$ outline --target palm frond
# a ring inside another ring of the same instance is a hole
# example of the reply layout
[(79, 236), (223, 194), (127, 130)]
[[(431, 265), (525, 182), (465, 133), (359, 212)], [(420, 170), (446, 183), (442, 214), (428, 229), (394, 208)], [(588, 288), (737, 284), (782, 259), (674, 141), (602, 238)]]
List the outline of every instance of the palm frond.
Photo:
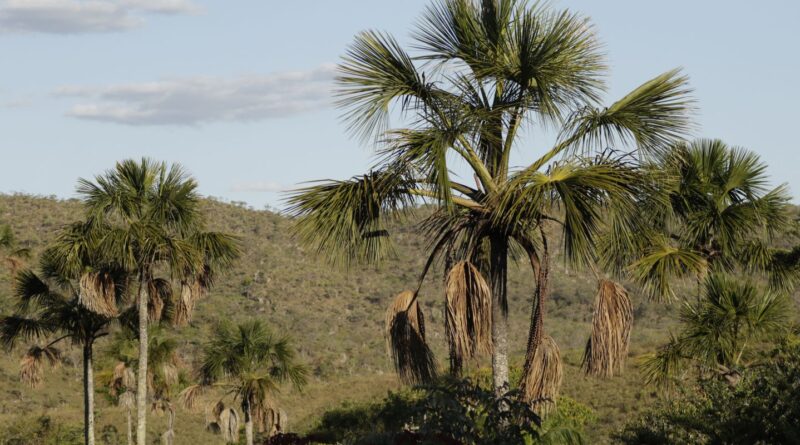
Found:
[(549, 411), (555, 406), (563, 377), (563, 367), (559, 348), (550, 335), (543, 335), (542, 339), (531, 359), (526, 361), (520, 386), (521, 399), (532, 405), (537, 412), (544, 413)]
[(296, 218), (293, 230), (303, 241), (314, 247), (317, 252), (325, 256), (335, 263), (373, 262), (382, 258), (390, 248), (386, 223), (415, 202), (408, 191), (414, 188), (414, 182), (393, 171), (377, 171), (346, 181), (331, 181), (299, 190), (288, 197), (289, 213)]
[(417, 70), (411, 58), (390, 35), (374, 31), (365, 31), (356, 36), (338, 68), (337, 87), (336, 95), (340, 98), (336, 104), (345, 110), (344, 118), (348, 125), (349, 131), (365, 140), (382, 135), (386, 128), (389, 104), (398, 99), (402, 108), (408, 110), (413, 106), (415, 101), (431, 100), (436, 93), (433, 85), (429, 84)]
[(32, 387), (38, 387), (42, 384), (44, 366), (48, 365), (52, 367), (57, 366), (61, 363), (61, 351), (51, 345), (42, 347), (38, 346), (32, 346), (23, 357), (20, 363), (20, 380)]
[(431, 382), (437, 375), (436, 364), (433, 354), (426, 342), (425, 333), (424, 317), (415, 293), (411, 291), (404, 291), (396, 296), (387, 310), (385, 319), (387, 346), (395, 368), (401, 380), (408, 384), (418, 384)]
[(47, 324), (38, 318), (33, 318), (15, 315), (0, 318), (0, 342), (5, 349), (10, 350), (20, 341), (27, 341), (42, 338), (53, 332), (55, 327)]
[(595, 307), (592, 322), (592, 332), (584, 353), (583, 366), (587, 374), (602, 377), (610, 377), (623, 371), (625, 362), (627, 357), (633, 320), (633, 310), (627, 290), (619, 284), (608, 280), (600, 280), (595, 301)]
[(562, 131), (560, 139), (564, 143), (585, 149), (612, 146), (635, 144), (642, 154), (652, 155), (662, 153), (673, 143), (683, 140), (693, 129), (692, 119), (694, 100), (690, 97), (691, 89), (687, 86), (688, 78), (681, 74), (680, 70), (673, 70), (660, 75), (646, 82), (606, 109), (588, 107), (581, 109), (570, 118)]
[(108, 317), (113, 317), (119, 314), (116, 302), (117, 294), (113, 277), (110, 273), (104, 272), (87, 272), (82, 275), (80, 279), (79, 290), (79, 301), (82, 306), (95, 313)]
[(459, 360), (469, 359), (477, 353), (491, 353), (493, 349), (491, 333), (492, 329), (492, 298), (491, 289), (475, 266), (466, 260), (455, 264), (448, 273), (445, 286), (446, 302), (446, 331), (449, 343)]
[(695, 251), (673, 247), (663, 241), (658, 245), (654, 246), (640, 259), (631, 265), (629, 270), (636, 283), (643, 287), (651, 298), (659, 300), (663, 299), (670, 300), (675, 296), (672, 287), (672, 282), (688, 275), (701, 276), (707, 269), (707, 261)]

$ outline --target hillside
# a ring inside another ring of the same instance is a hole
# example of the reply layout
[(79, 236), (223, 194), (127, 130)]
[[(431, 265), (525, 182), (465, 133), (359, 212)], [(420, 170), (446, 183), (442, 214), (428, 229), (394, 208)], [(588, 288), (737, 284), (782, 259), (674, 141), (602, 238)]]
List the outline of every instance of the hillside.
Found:
[[(182, 345), (181, 354), (188, 364), (214, 322), (223, 318), (234, 321), (255, 317), (265, 320), (275, 331), (289, 333), (312, 372), (312, 382), (304, 393), (282, 393), (280, 403), (290, 415), (292, 429), (302, 431), (312, 426), (317, 416), (348, 401), (379, 398), (398, 385), (385, 355), (383, 333), (383, 313), (392, 295), (414, 285), (423, 264), (425, 241), (410, 227), (396, 229), (397, 254), (378, 267), (341, 270), (330, 267), (300, 245), (289, 235), (290, 220), (278, 214), (208, 199), (204, 203), (211, 228), (237, 234), (243, 241), (244, 255), (234, 268), (224, 273), (208, 297), (200, 303), (191, 326), (175, 332)], [(652, 389), (643, 387), (635, 368), (635, 359), (665, 338), (672, 322), (671, 308), (634, 298), (636, 321), (628, 370), (622, 377), (601, 381), (584, 377), (579, 370), (582, 349), (588, 336), (595, 281), (584, 273), (570, 271), (561, 266), (556, 269), (546, 329), (560, 345), (566, 363), (564, 393), (595, 409), (601, 421), (591, 431), (592, 443), (600, 442), (634, 410), (640, 410), (656, 397)], [(35, 390), (20, 385), (17, 376), (19, 349), (0, 358), (0, 429), (24, 416), (48, 415), (67, 422), (80, 421), (80, 367), (67, 366), (48, 373), (46, 387)], [(31, 248), (35, 257), (60, 226), (79, 217), (79, 202), (23, 195), (0, 195), (0, 223), (10, 223), (21, 244)], [(519, 363), (526, 339), (532, 291), (530, 272), (522, 263), (511, 271), (509, 287), (513, 362)], [(441, 276), (440, 272), (429, 277), (420, 294), (426, 313), (430, 338), (441, 363), (445, 361), (443, 331)], [(203, 429), (203, 413), (178, 412), (176, 443), (219, 443)], [(110, 423), (122, 432), (124, 423), (121, 410), (103, 408), (109, 403), (101, 396), (97, 431)], [(9, 271), (0, 269), (0, 312), (9, 313)], [(156, 418), (152, 435), (161, 430), (164, 420)], [(73, 363), (79, 363), (75, 350)]]

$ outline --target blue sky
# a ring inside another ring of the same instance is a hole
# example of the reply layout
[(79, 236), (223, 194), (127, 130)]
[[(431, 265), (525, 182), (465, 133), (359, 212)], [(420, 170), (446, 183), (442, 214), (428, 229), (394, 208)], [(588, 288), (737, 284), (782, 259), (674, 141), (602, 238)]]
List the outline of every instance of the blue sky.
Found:
[[(198, 179), (202, 193), (248, 203), (257, 208), (281, 205), (281, 191), (304, 181), (325, 178), (346, 178), (364, 171), (372, 164), (370, 148), (349, 137), (330, 103), (332, 69), (356, 33), (369, 28), (388, 31), (405, 43), (427, 1), (350, 0), (328, 1), (219, 0), (0, 0), (0, 193), (22, 192), (71, 198), (77, 178), (94, 176), (122, 158), (148, 156), (185, 165)], [(758, 152), (767, 163), (775, 184), (786, 182), (796, 196), (800, 190), (800, 154), (796, 134), (800, 96), (798, 45), (800, 41), (800, 3), (793, 1), (621, 1), (559, 0), (552, 3), (590, 15), (607, 52), (610, 68), (608, 103), (650, 78), (674, 67), (682, 67), (691, 80), (699, 106), (697, 137), (717, 137)], [(529, 135), (517, 147), (515, 162), (521, 163), (547, 148), (543, 141)]]

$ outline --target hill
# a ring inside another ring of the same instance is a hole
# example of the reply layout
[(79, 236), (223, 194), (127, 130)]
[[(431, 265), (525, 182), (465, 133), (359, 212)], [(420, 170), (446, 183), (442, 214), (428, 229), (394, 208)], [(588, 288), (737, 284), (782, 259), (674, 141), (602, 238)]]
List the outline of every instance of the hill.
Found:
[[(379, 398), (398, 386), (385, 353), (383, 333), (383, 313), (393, 295), (414, 285), (424, 262), (425, 241), (410, 226), (393, 230), (398, 250), (390, 259), (377, 267), (342, 270), (328, 266), (290, 236), (290, 220), (272, 211), (257, 211), (240, 204), (207, 199), (203, 202), (211, 229), (234, 233), (241, 237), (245, 251), (237, 265), (224, 273), (208, 297), (200, 302), (191, 326), (173, 331), (181, 346), (181, 355), (189, 365), (215, 322), (221, 319), (236, 321), (254, 317), (265, 320), (276, 332), (288, 333), (312, 371), (311, 385), (301, 394), (286, 391), (278, 400), (290, 415), (292, 430), (303, 431), (311, 427), (322, 412), (349, 403)], [(649, 303), (634, 295), (636, 321), (627, 373), (607, 381), (584, 377), (579, 368), (582, 351), (589, 334), (595, 280), (588, 275), (560, 265), (554, 273), (553, 292), (546, 328), (560, 346), (566, 362), (564, 393), (594, 409), (600, 420), (590, 431), (591, 443), (606, 442), (608, 434), (635, 411), (641, 410), (656, 398), (652, 389), (643, 387), (635, 366), (636, 358), (663, 340), (673, 322), (671, 307)], [(21, 385), (17, 376), (19, 350), (0, 357), (0, 428), (13, 424), (23, 416), (47, 415), (59, 421), (78, 424), (80, 420), (80, 367), (70, 365), (48, 373), (46, 386), (34, 390)], [(80, 217), (81, 207), (78, 201), (21, 195), (0, 195), (0, 223), (10, 224), (21, 244), (31, 249), (33, 260), (59, 227)], [(512, 362), (519, 363), (524, 352), (533, 288), (529, 269), (522, 262), (510, 272), (509, 285)], [(441, 364), (446, 361), (443, 333), (443, 306), (441, 270), (428, 278), (421, 293), (431, 341)], [(204, 413), (178, 412), (176, 443), (215, 443), (220, 441), (204, 431)], [(109, 425), (124, 433), (122, 410), (108, 407), (109, 401), (99, 396), (98, 431)], [(0, 313), (9, 313), (10, 276), (7, 270), (0, 271)], [(152, 435), (163, 428), (164, 420), (154, 416)], [(487, 364), (480, 361), (470, 365), (475, 369)], [(73, 363), (79, 364), (77, 351), (73, 351)]]

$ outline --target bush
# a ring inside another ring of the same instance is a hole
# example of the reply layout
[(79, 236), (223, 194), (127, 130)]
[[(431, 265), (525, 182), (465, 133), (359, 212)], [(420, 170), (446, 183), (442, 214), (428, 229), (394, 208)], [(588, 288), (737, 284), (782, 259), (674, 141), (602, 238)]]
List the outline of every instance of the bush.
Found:
[(679, 443), (714, 444), (800, 444), (800, 351), (800, 344), (795, 343), (785, 345), (768, 356), (765, 364), (751, 369), (734, 389), (717, 379), (701, 382), (696, 390), (645, 414), (627, 425), (616, 437), (625, 444), (666, 444)]
[(79, 445), (83, 444), (83, 430), (81, 426), (66, 426), (53, 421), (49, 416), (42, 416), (38, 418), (20, 420), (13, 424), (9, 425), (5, 431), (0, 431), (0, 445)]
[(517, 401), (514, 392), (500, 398), (468, 380), (448, 380), (439, 384), (390, 394), (382, 402), (355, 406), (348, 406), (325, 413), (313, 435), (327, 443), (346, 443), (356, 445), (393, 445), (454, 444), (487, 445), (555, 443), (582, 443), (581, 429), (586, 424), (594, 420), (594, 414), (586, 407), (566, 398), (559, 403), (559, 408), (544, 421), (526, 404)]

